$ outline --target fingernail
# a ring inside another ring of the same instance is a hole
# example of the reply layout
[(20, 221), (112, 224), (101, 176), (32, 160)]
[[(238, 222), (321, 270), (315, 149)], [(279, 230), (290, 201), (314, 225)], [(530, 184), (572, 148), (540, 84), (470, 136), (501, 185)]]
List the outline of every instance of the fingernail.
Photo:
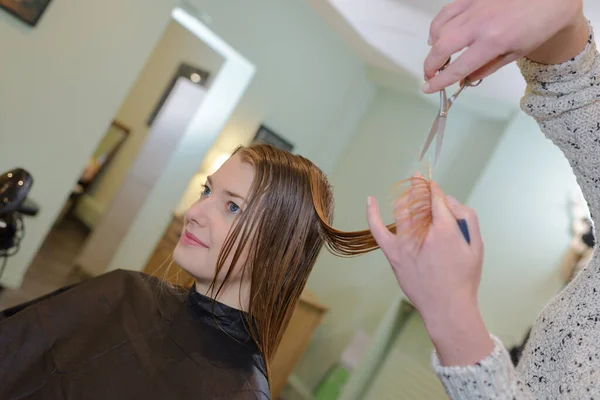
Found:
[(427, 42), (430, 47), (432, 44), (432, 37), (433, 36), (429, 35), (428, 40)]
[(371, 206), (372, 202), (372, 197), (370, 196), (368, 196), (367, 201), (367, 205), (370, 206)]
[(421, 89), (424, 93), (428, 93), (430, 89), (430, 85), (429, 82), (426, 81), (422, 86)]

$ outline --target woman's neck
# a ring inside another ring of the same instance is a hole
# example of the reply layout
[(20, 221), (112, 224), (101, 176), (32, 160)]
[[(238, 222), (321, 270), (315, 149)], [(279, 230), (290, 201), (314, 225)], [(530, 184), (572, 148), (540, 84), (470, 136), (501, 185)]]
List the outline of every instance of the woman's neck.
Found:
[(242, 285), (238, 282), (229, 284), (223, 287), (218, 294), (216, 292), (220, 286), (216, 285), (211, 289), (211, 282), (207, 282), (196, 280), (195, 283), (195, 287), (197, 292), (228, 306), (239, 310), (246, 311), (248, 310), (249, 296), (249, 288), (242, 288)]

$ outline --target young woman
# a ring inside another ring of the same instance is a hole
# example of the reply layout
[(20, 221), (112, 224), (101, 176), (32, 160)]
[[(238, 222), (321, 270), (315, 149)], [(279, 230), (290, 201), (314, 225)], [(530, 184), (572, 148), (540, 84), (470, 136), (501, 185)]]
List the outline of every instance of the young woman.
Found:
[[(558, 297), (551, 301), (538, 318), (516, 371), (502, 343), (487, 332), (477, 305), (477, 290), (481, 275), (483, 248), (475, 212), (446, 197), (433, 185), (433, 223), (418, 253), (414, 249), (411, 236), (393, 235), (381, 224), (374, 202), (369, 209), (369, 220), (375, 237), (391, 264), (403, 290), (419, 310), (436, 349), (434, 366), (451, 399), (600, 399), (600, 252), (596, 252), (589, 264)], [(523, 110), (536, 119), (545, 135), (561, 148), (571, 165), (588, 203), (598, 233), (600, 210), (600, 59), (591, 29), (583, 16), (581, 0), (458, 0), (445, 7), (432, 23), (430, 43), (433, 47), (425, 62), (425, 91), (431, 93), (467, 77), (477, 79), (487, 76), (502, 66), (516, 59), (528, 86), (521, 104)], [(398, 229), (412, 225), (408, 206), (401, 200), (395, 209)], [(455, 228), (457, 218), (468, 220), (472, 241), (469, 247)], [(454, 63), (436, 76), (437, 71), (452, 54), (468, 47)]]
[(120, 271), (112, 272), (5, 312), (0, 324), (0, 399), (67, 399), (217, 399), (224, 400), (269, 399), (269, 364), (323, 244), (339, 255), (359, 254), (377, 248), (369, 231), (346, 233), (332, 229), (333, 201), (331, 189), (323, 173), (307, 159), (263, 144), (239, 149), (208, 181), (197, 202), (187, 211), (181, 239), (174, 251), (174, 260), (195, 278), (187, 293), (174, 290), (156, 279), (139, 273)]

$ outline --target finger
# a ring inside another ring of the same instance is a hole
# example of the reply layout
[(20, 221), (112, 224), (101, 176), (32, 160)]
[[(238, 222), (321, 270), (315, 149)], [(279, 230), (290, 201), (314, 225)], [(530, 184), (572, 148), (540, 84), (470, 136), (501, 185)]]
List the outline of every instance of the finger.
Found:
[(464, 0), (457, 0), (453, 2), (444, 6), (433, 19), (430, 25), (430, 30), (428, 44), (431, 45), (439, 39), (440, 33), (441, 28), (456, 17), (464, 12), (468, 7), (470, 1)]
[(424, 89), (425, 93), (433, 93), (443, 89), (468, 77), (470, 74), (484, 66), (497, 57), (497, 55), (492, 47), (477, 42), (463, 53), (445, 69), (430, 79)]
[(424, 61), (424, 78), (428, 81), (434, 77), (446, 63), (452, 55), (458, 52), (472, 44), (473, 39), (468, 36), (467, 30), (454, 31), (452, 35), (448, 34), (441, 37), (433, 45)]
[(396, 201), (394, 208), (394, 217), (396, 225), (396, 232), (398, 236), (403, 236), (406, 232), (410, 231), (412, 223), (412, 218), (410, 210), (410, 205), (409, 200), (410, 194), (399, 197)]
[(483, 79), (491, 75), (503, 67), (517, 60), (520, 57), (516, 54), (511, 52), (511, 54), (500, 56), (483, 66), (476, 71), (469, 75), (469, 79), (473, 82)]
[(393, 242), (395, 235), (391, 233), (382, 220), (377, 202), (374, 197), (369, 197), (367, 207), (367, 219), (370, 230), (375, 240), (381, 249), (385, 252)]
[[(474, 210), (462, 204), (452, 196), (447, 196), (447, 206), (458, 222), (459, 221), (464, 221), (461, 231), (466, 228), (471, 246), (476, 249), (479, 250), (483, 248), (483, 241), (481, 236), (480, 227), (477, 215)], [(463, 235), (466, 235), (463, 230)], [(459, 229), (461, 223), (459, 222)]]
[(424, 178), (423, 174), (419, 171), (416, 171), (411, 177), (411, 183), (415, 180), (421, 179), (425, 179)]
[(429, 189), (428, 182), (422, 174), (417, 171), (411, 178), (410, 194), (409, 199), (409, 207), (412, 225), (413, 229), (415, 221), (423, 217), (423, 213), (429, 213)]
[(434, 226), (440, 224), (455, 223), (456, 218), (448, 208), (446, 201), (446, 196), (437, 183), (431, 182), (432, 199), (432, 203), (431, 207), (432, 211), (433, 223)]
[(424, 62), (424, 72), (426, 81), (431, 78), (443, 67), (453, 54), (471, 45), (477, 37), (476, 32), (469, 26), (470, 18), (468, 13), (464, 13), (457, 16), (442, 27), (437, 37), (433, 40), (432, 47)]

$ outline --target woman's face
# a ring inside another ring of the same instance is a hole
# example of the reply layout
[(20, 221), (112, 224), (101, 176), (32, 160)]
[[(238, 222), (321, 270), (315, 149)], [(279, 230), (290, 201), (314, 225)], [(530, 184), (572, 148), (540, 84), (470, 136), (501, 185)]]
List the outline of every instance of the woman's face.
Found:
[[(196, 278), (197, 284), (206, 287), (214, 280), (218, 257), (228, 233), (237, 215), (244, 212), (249, 192), (254, 176), (254, 169), (250, 164), (243, 162), (238, 155), (234, 155), (215, 173), (209, 177), (198, 201), (191, 206), (185, 214), (183, 231), (180, 239), (174, 251), (173, 260), (190, 274)], [(239, 267), (246, 261), (248, 253), (245, 249), (230, 277), (232, 283), (240, 279), (241, 272)], [(227, 272), (229, 264), (229, 259), (217, 277), (216, 284), (220, 283)], [(249, 280), (249, 273), (244, 277)], [(233, 256), (234, 248), (229, 257)]]

